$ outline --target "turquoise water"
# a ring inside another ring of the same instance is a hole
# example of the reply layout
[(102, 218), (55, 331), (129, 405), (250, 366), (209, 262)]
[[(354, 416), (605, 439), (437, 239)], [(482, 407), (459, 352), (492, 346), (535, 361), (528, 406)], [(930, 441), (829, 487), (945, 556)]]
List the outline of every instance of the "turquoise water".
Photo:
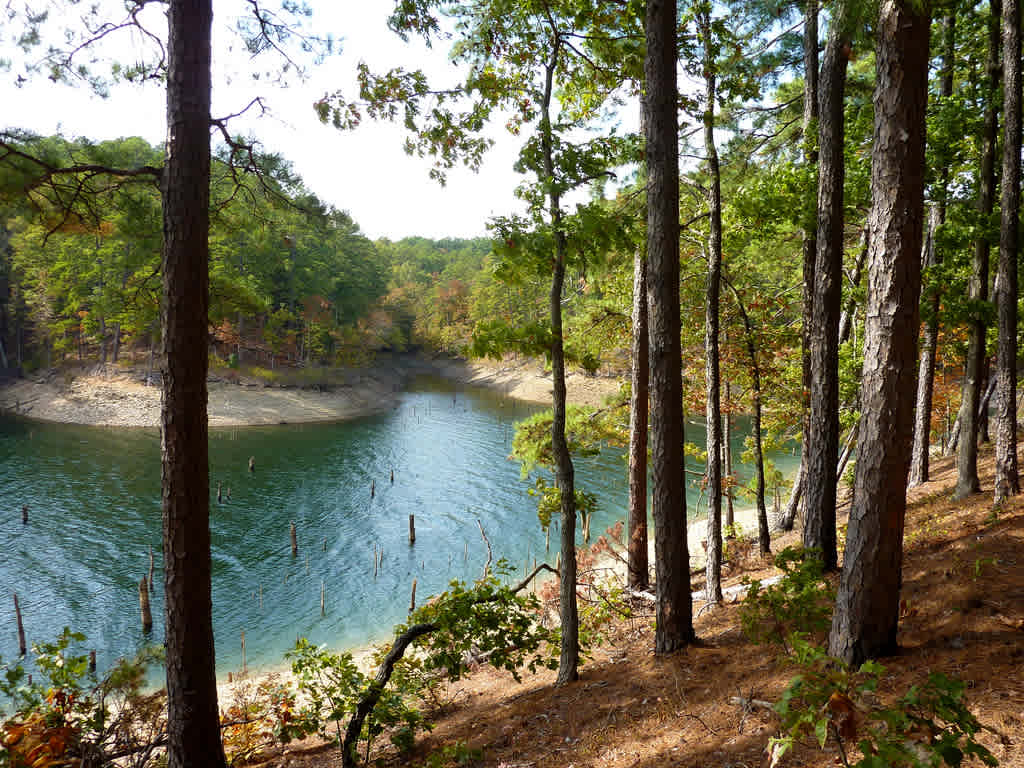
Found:
[[(299, 635), (335, 647), (356, 647), (382, 639), (406, 616), (413, 577), (420, 602), (452, 580), (478, 578), (488, 555), (476, 521), (482, 523), (497, 558), (504, 557), (519, 569), (545, 557), (545, 540), (517, 463), (507, 460), (515, 423), (538, 409), (487, 390), (465, 388), (440, 379), (417, 379), (395, 408), (351, 422), (210, 430), (214, 626), (219, 675), (241, 668), (241, 635), (244, 631), (249, 670), (278, 666)], [(19, 596), (29, 643), (53, 639), (66, 624), (88, 636), (84, 649), (96, 649), (101, 670), (147, 641), (140, 627), (137, 583), (148, 571), (150, 546), (157, 557), (151, 640), (160, 641), (163, 633), (159, 445), (157, 430), (84, 427), (43, 423), (0, 416), (0, 655), (8, 661), (17, 655), (12, 592)], [(594, 537), (626, 515), (626, 465), (620, 451), (612, 450), (578, 464), (577, 481), (601, 500), (592, 528)], [(299, 555), (291, 557), (289, 522), (298, 527)], [(416, 543), (408, 544), (408, 514), (416, 515)], [(703, 430), (688, 424), (688, 441), (703, 441)], [(383, 548), (383, 564), (374, 577), (374, 547)], [(21, 524), (21, 505), (29, 504), (29, 524)], [(326, 613), (320, 613), (321, 583), (326, 591)], [(218, 481), (224, 490), (223, 503), (215, 500)], [(255, 473), (248, 473), (248, 457), (255, 457)]]

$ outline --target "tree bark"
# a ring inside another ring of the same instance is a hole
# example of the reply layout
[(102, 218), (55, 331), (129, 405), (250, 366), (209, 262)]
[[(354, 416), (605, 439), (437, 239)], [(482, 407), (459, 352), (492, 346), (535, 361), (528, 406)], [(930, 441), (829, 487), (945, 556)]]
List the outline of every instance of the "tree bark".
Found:
[[(931, 418), (934, 387), (934, 374), (937, 354), (941, 289), (937, 280), (929, 280), (927, 292), (921, 299), (928, 302), (929, 310), (925, 326), (920, 356), (915, 417), (915, 427), (910, 476), (911, 487), (929, 480)], [(937, 232), (945, 224), (950, 176), (950, 159), (943, 150), (935, 203), (929, 214), (929, 227), (923, 254), (925, 267), (937, 267), (942, 264), (943, 254), (937, 243)], [(956, 30), (954, 13), (949, 11), (943, 20), (943, 56), (940, 80), (939, 97), (944, 100), (952, 96)]]
[(818, 222), (810, 339), (811, 378), (809, 427), (804, 440), (807, 462), (804, 480), (804, 508), (803, 545), (820, 550), (825, 570), (835, 570), (837, 565), (835, 512), (836, 498), (835, 468), (838, 458), (839, 431), (838, 408), (838, 330), (841, 300), (842, 263), (844, 239), (843, 190), (845, 175), (844, 146), (844, 104), (846, 69), (850, 53), (851, 0), (838, 0), (830, 30), (821, 72), (819, 139)]
[(212, 621), (207, 400), (208, 264), (212, 0), (171, 0), (168, 9), (167, 147), (163, 181), (162, 428), (162, 495), (165, 572), (166, 674), (168, 702), (168, 764), (170, 768), (226, 765), (219, 725)]
[[(929, 473), (931, 418), (939, 325), (940, 291), (932, 290), (922, 297), (922, 303), (927, 302), (930, 316), (925, 322), (919, 358), (913, 439), (908, 484), (912, 487), (928, 481)], [(936, 249), (935, 238), (938, 227), (942, 225), (945, 211), (937, 205), (930, 208), (928, 219), (928, 228), (922, 251), (922, 267), (929, 268), (941, 264), (941, 257)]]
[(794, 526), (796, 517), (798, 513), (804, 487), (804, 479), (806, 468), (806, 442), (801, 451), (801, 461), (797, 468), (789, 498), (780, 518), (775, 522), (776, 529), (780, 531), (790, 531)]
[(829, 652), (851, 664), (895, 650), (902, 576), (902, 550), (906, 503), (906, 486), (912, 435), (912, 402), (905, 394), (913, 389), (917, 332), (919, 325), (920, 266), (925, 162), (925, 117), (930, 21), (928, 12), (910, 0), (882, 0), (879, 13), (871, 187), (872, 195), (868, 298), (866, 318), (861, 420), (853, 506), (851, 510), (845, 557), (829, 641)]
[(562, 685), (578, 679), (579, 651), (579, 630), (576, 588), (576, 506), (574, 482), (574, 467), (567, 443), (565, 428), (567, 402), (562, 314), (561, 307), (567, 255), (566, 235), (562, 227), (562, 214), (559, 195), (554, 184), (554, 154), (550, 111), (554, 74), (560, 54), (561, 42), (556, 34), (553, 38), (550, 61), (545, 65), (545, 83), (541, 111), (540, 131), (551, 221), (555, 244), (553, 271), (549, 302), (552, 337), (551, 355), (553, 392), (552, 451), (554, 459), (556, 482), (560, 492), (560, 549), (561, 553), (560, 590), (561, 648), (556, 684)]
[[(981, 490), (977, 467), (980, 395), (984, 373), (987, 327), (983, 313), (975, 310), (969, 328), (968, 348), (960, 409), (950, 444), (958, 448), (957, 481), (953, 496), (957, 501)], [(987, 222), (993, 211), (995, 192), (995, 159), (998, 125), (997, 105), (1000, 71), (1000, 26), (1001, 0), (991, 0), (986, 63), (986, 96), (977, 206), (982, 221)], [(969, 297), (974, 307), (988, 299), (990, 244), (987, 227), (983, 227), (974, 243)]]
[(638, 249), (634, 262), (633, 306), (632, 373), (630, 420), (628, 541), (627, 546), (627, 585), (641, 591), (649, 586), (647, 511), (647, 454), (648, 436), (649, 374), (647, 300), (647, 263), (642, 250)]
[(804, 441), (801, 452), (800, 464), (787, 508), (778, 524), (781, 530), (792, 530), (802, 495), (807, 458), (806, 439), (810, 429), (811, 349), (811, 331), (814, 315), (815, 262), (817, 250), (817, 192), (819, 109), (819, 53), (818, 24), (819, 10), (817, 0), (807, 0), (805, 4), (803, 48), (804, 58), (804, 97), (802, 127), (805, 163), (812, 169), (813, 184), (806, 207), (802, 246), (803, 277), (801, 342), (802, 346), (802, 433)]
[(705, 102), (703, 117), (704, 145), (710, 180), (708, 194), (709, 215), (708, 264), (705, 311), (706, 442), (707, 454), (706, 479), (708, 498), (706, 568), (706, 594), (708, 602), (719, 603), (722, 599), (721, 576), (722, 544), (722, 470), (721, 465), (722, 443), (719, 350), (719, 310), (721, 283), (722, 241), (721, 202), (721, 185), (718, 153), (714, 139), (715, 107), (717, 79), (712, 54), (712, 38), (710, 10), (698, 14), (698, 25), (704, 51)]
[(645, 104), (647, 187), (648, 312), (650, 331), (651, 436), (652, 454), (652, 515), (655, 523), (656, 603), (655, 652), (672, 653), (694, 641), (686, 517), (679, 288), (679, 178), (677, 140), (677, 87), (676, 0), (649, 0), (646, 7)]
[[(733, 285), (729, 282), (744, 324), (744, 334), (751, 367), (753, 412), (752, 419), (752, 428), (754, 439), (754, 453), (757, 482), (756, 495), (759, 552), (763, 556), (770, 554), (770, 534), (765, 499), (765, 479), (761, 424), (762, 411), (761, 400), (761, 381), (756, 342), (753, 327), (740, 295)], [(795, 484), (800, 482), (800, 469), (798, 468)]]
[[(724, 481), (723, 492), (723, 526), (731, 530), (735, 524), (734, 496), (733, 489), (734, 485), (732, 447), (733, 420), (731, 406), (731, 386), (727, 379), (724, 384), (726, 409), (722, 421), (722, 472)], [(728, 339), (726, 335), (726, 342), (728, 345)]]
[(1004, 107), (1004, 131), (1001, 192), (1001, 218), (998, 273), (995, 290), (998, 324), (996, 363), (995, 422), (995, 447), (996, 467), (994, 485), (994, 503), (999, 504), (1020, 492), (1017, 456), (1016, 374), (1017, 356), (1017, 327), (1019, 224), (1021, 165), (1021, 51), (1020, 25), (1021, 17), (1019, 0), (1003, 0), (1002, 14)]

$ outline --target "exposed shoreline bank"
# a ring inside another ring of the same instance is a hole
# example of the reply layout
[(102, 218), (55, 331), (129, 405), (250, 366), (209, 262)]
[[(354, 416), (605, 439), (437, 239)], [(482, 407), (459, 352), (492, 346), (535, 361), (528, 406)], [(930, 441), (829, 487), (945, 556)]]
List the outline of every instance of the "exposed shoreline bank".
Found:
[[(411, 377), (424, 374), (440, 376), (461, 384), (492, 389), (522, 400), (541, 403), (551, 400), (551, 380), (536, 363), (496, 363), (407, 355), (380, 361), (366, 368), (341, 371), (342, 384), (326, 389), (287, 387), (244, 378), (235, 383), (212, 376), (208, 382), (208, 410), (210, 427), (253, 426), (348, 420), (392, 407)], [(73, 376), (50, 372), (0, 384), (0, 411), (40, 421), (111, 427), (158, 427), (160, 416), (160, 387), (145, 385), (136, 369), (108, 366)], [(566, 378), (570, 402), (599, 406), (605, 396), (618, 391), (618, 380), (572, 373)]]

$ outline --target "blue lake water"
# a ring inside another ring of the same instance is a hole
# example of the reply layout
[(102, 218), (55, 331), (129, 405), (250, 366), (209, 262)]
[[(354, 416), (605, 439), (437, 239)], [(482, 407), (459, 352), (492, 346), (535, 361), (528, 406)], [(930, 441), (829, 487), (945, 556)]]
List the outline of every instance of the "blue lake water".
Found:
[[(436, 378), (420, 378), (402, 396), (396, 408), (349, 422), (210, 430), (213, 609), (219, 675), (241, 668), (241, 636), (244, 631), (249, 670), (278, 666), (299, 635), (337, 648), (361, 646), (386, 638), (392, 626), (406, 617), (412, 580), (416, 577), (418, 602), (443, 589), (450, 580), (478, 578), (488, 555), (477, 522), (487, 531), (495, 555), (522, 569), (545, 557), (545, 539), (517, 463), (507, 460), (515, 423), (539, 409), (491, 391), (464, 387)], [(148, 571), (150, 546), (156, 555), (153, 642), (163, 636), (159, 439), (157, 430), (84, 427), (34, 422), (0, 415), (0, 657), (9, 661), (18, 655), (12, 593), (20, 598), (28, 642), (52, 640), (65, 625), (88, 635), (84, 649), (96, 649), (101, 670), (146, 642), (140, 626), (137, 583)], [(626, 515), (626, 466), (621, 451), (610, 450), (577, 463), (577, 483), (598, 496), (600, 508), (591, 527), (595, 537)], [(288, 526), (297, 526), (299, 555), (292, 558)], [(416, 543), (408, 543), (408, 514), (416, 515)], [(700, 443), (704, 430), (688, 424), (687, 440)], [(374, 547), (384, 550), (382, 566), (374, 577)], [(326, 591), (326, 615), (320, 616), (321, 583)], [(21, 523), (22, 504), (30, 505), (29, 524)], [(223, 489), (223, 503), (215, 500), (218, 481)], [(248, 472), (248, 457), (255, 457), (255, 473)]]

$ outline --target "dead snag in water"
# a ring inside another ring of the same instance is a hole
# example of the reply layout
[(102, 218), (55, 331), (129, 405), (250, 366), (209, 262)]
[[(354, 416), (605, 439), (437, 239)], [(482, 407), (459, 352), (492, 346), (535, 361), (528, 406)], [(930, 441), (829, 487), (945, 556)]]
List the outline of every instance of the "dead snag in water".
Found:
[(145, 576), (139, 582), (138, 588), (142, 627), (144, 633), (149, 634), (152, 630), (153, 623), (149, 598), (149, 591), (148, 582)]
[(293, 557), (297, 557), (297, 535), (296, 526), (293, 520), (290, 524), (291, 552)]
[(478, 527), (487, 549), (488, 555), (483, 574), (485, 578), (489, 574), (489, 570), (493, 557), (491, 546), (488, 538), (479, 519), (477, 519)]
[(14, 601), (19, 647), (19, 656), (25, 656), (27, 652), (27, 648), (24, 629), (18, 596), (15, 592), (14, 597)]
[(250, 456), (248, 463), (248, 471), (252, 474), (255, 470), (255, 456)]
[(416, 539), (415, 526), (414, 514), (409, 514), (409, 544), (411, 545), (415, 544)]

